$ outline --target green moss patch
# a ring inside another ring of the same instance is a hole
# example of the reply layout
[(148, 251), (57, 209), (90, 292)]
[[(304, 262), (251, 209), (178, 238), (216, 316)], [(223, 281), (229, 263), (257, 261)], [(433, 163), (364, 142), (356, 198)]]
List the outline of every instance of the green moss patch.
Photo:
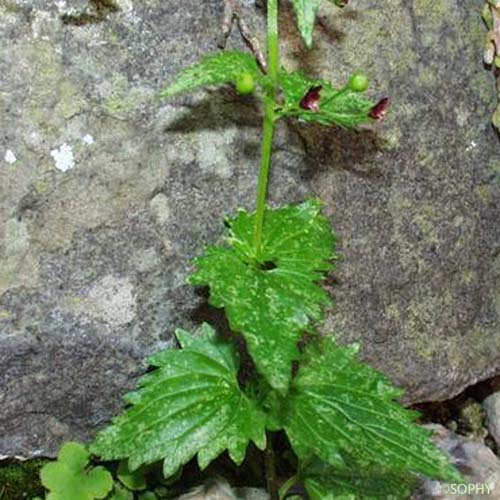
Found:
[(37, 495), (44, 496), (44, 489), (40, 482), (39, 473), (40, 468), (48, 461), (45, 459), (35, 459), (26, 461), (8, 460), (0, 461), (0, 500), (15, 500), (30, 499)]

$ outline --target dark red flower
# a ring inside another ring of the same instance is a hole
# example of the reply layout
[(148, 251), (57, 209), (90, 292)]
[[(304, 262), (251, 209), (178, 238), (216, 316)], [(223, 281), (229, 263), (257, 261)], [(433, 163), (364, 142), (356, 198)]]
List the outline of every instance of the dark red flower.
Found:
[(378, 120), (382, 119), (385, 115), (389, 106), (390, 102), (389, 98), (387, 97), (383, 97), (377, 104), (373, 106), (368, 115), (372, 118), (376, 120)]
[(306, 95), (303, 97), (299, 104), (302, 109), (308, 110), (316, 112), (319, 112), (320, 91), (322, 90), (322, 86), (315, 86), (310, 88)]

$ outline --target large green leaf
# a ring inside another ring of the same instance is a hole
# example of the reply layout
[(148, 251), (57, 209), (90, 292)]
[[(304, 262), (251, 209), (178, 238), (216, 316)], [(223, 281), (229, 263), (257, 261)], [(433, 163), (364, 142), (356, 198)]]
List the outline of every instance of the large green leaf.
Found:
[(168, 349), (157, 354), (149, 359), (150, 364), (158, 368), (143, 377), (138, 390), (127, 395), (126, 399), (131, 405), (124, 414), (114, 419), (112, 425), (98, 434), (91, 448), (93, 452), (108, 460), (128, 458), (131, 471), (143, 464), (149, 464), (163, 459), (164, 475), (169, 478), (184, 464), (197, 454), (200, 467), (204, 468), (225, 449), (238, 465), (244, 458), (249, 439), (262, 449), (265, 445), (265, 417), (256, 404), (243, 393), (237, 382), (238, 361), (235, 349), (232, 345), (218, 341), (212, 328), (204, 323), (197, 336), (178, 329), (176, 334), (182, 347), (180, 350)]
[(174, 80), (160, 95), (163, 97), (169, 97), (178, 93), (190, 91), (202, 86), (217, 85), (228, 83), (235, 83), (240, 76), (244, 74), (249, 74), (259, 83), (263, 85), (265, 81), (265, 77), (260, 70), (254, 57), (247, 53), (236, 51), (226, 51), (203, 57), (201, 61), (181, 71)]
[(395, 401), (403, 392), (393, 387), (387, 378), (369, 366), (356, 361), (356, 347), (338, 347), (332, 338), (322, 340), (319, 350), (313, 347), (308, 349), (298, 374), (293, 383), (285, 421), (285, 428), (294, 449), (300, 458), (308, 456), (311, 452), (333, 466), (342, 467), (344, 463), (343, 456), (347, 454), (356, 458), (363, 463), (375, 463), (390, 470), (421, 473), (433, 478), (460, 480), (460, 476), (448, 463), (446, 458), (429, 439), (430, 433), (413, 422), (418, 414), (403, 407)]
[[(279, 75), (280, 85), (283, 91), (284, 105), (282, 109), (277, 112), (280, 117), (296, 117), (309, 122), (315, 122), (324, 125), (330, 125), (335, 124), (347, 128), (352, 128), (360, 124), (371, 122), (375, 119), (369, 115), (377, 104), (363, 97), (357, 92), (350, 89), (348, 85), (341, 89), (334, 88), (330, 82), (319, 79), (312, 79), (299, 72), (291, 72), (281, 71)], [(307, 108), (304, 103), (311, 89), (317, 89), (317, 100), (315, 109)]]
[(334, 238), (328, 221), (321, 213), (321, 203), (317, 200), (312, 200), (297, 206), (286, 206), (279, 209), (266, 211), (264, 222), (262, 247), (259, 255), (255, 255), (253, 240), (255, 215), (240, 211), (236, 217), (228, 221), (229, 233), (226, 247), (209, 246), (204, 256), (195, 260), (197, 271), (190, 279), (190, 283), (197, 285), (210, 285), (210, 304), (219, 308), (224, 307), (232, 330), (243, 334), (249, 350), (258, 370), (275, 389), (286, 392), (291, 376), (291, 362), (298, 357), (297, 343), (302, 333), (322, 318), (323, 306), (330, 302), (327, 293), (317, 284), (332, 267), (331, 261), (334, 256)]
[(300, 32), (306, 46), (310, 48), (312, 46), (314, 26), (317, 12), (319, 7), (319, 0), (291, 0), (295, 11), (297, 23)]
[(362, 464), (354, 460), (347, 460), (344, 467), (333, 467), (315, 458), (302, 469), (297, 479), (306, 489), (311, 500), (402, 500), (410, 498), (416, 483), (415, 478), (407, 474), (403, 475), (394, 472), (377, 466)]

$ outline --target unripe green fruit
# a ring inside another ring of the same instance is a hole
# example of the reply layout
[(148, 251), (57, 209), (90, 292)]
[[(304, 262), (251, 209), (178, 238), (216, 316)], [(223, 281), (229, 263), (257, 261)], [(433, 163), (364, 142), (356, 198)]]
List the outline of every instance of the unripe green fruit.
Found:
[(367, 76), (365, 74), (361, 73), (357, 73), (353, 74), (349, 83), (349, 87), (352, 91), (357, 92), (363, 92), (367, 90), (369, 81)]
[(242, 73), (237, 77), (235, 85), (236, 85), (236, 90), (238, 94), (243, 95), (247, 95), (253, 93), (255, 88), (255, 84), (253, 76), (249, 73)]

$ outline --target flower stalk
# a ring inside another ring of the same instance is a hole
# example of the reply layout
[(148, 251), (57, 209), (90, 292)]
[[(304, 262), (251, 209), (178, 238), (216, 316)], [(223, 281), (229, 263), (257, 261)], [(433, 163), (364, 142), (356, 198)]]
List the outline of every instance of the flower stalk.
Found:
[(255, 257), (258, 262), (261, 251), (263, 226), (266, 202), (268, 181), (271, 163), (272, 147), (276, 119), (275, 112), (278, 81), (279, 55), (278, 30), (278, 0), (268, 0), (267, 5), (267, 49), (268, 59), (267, 63), (268, 75), (270, 84), (266, 92), (263, 126), (263, 136), (261, 150), (261, 160), (258, 180), (256, 210), (256, 215), (253, 240), (254, 244)]

